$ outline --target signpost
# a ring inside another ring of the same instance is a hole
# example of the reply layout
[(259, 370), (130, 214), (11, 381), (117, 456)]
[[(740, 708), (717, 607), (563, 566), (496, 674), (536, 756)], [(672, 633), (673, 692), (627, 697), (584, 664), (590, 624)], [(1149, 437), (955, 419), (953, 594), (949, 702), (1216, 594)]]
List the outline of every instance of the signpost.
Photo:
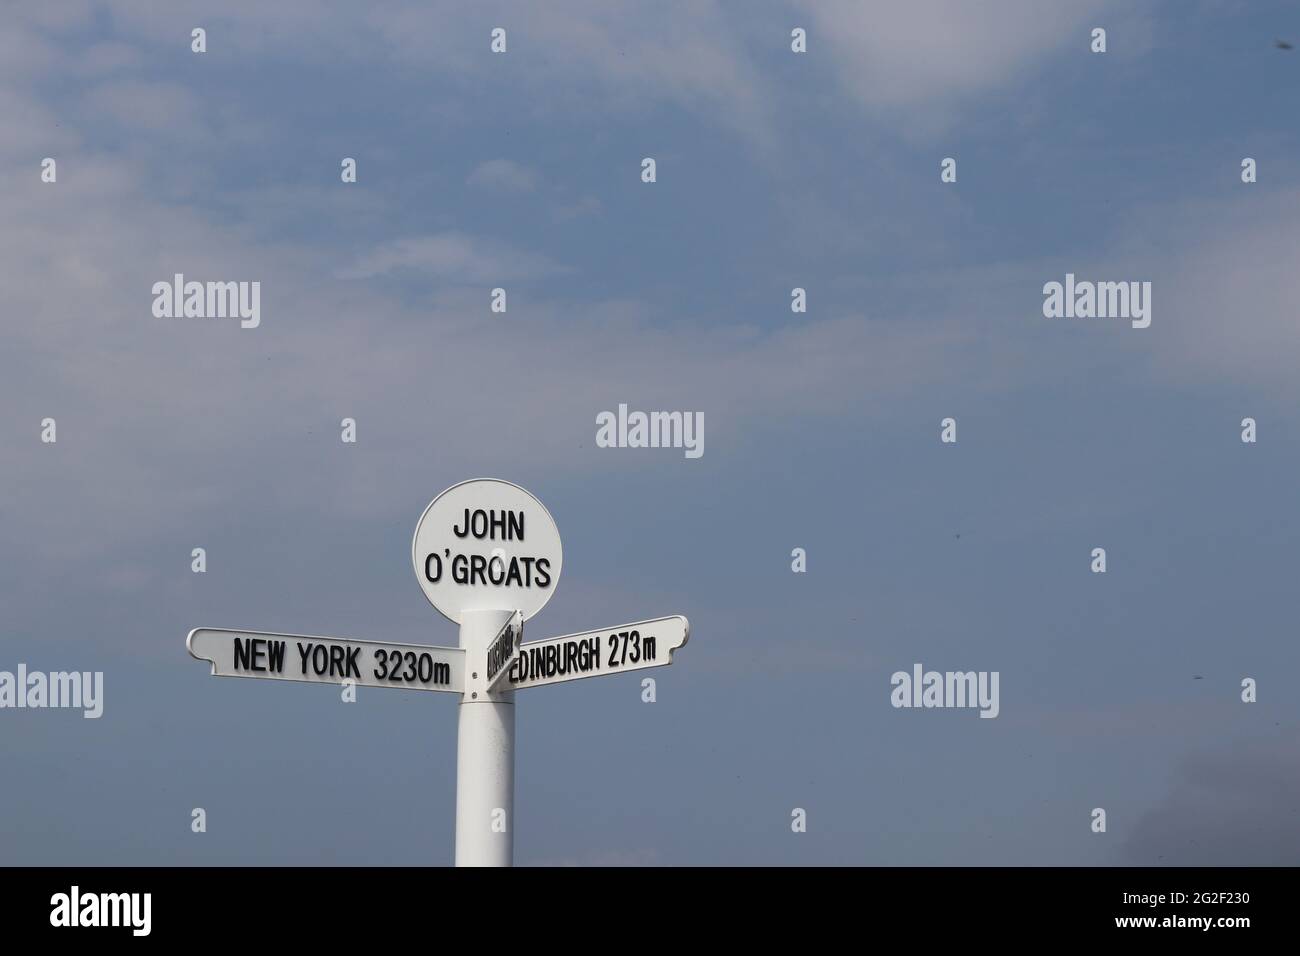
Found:
[(559, 532), (547, 509), (522, 487), (497, 479), (480, 479), (456, 484), (435, 497), (418, 521), (412, 544), (412, 563), (426, 597), (446, 618), (459, 625), (458, 648), (205, 628), (192, 630), (185, 641), (191, 656), (210, 663), (213, 675), (461, 693), (457, 750), (456, 865), (511, 865), (513, 857), (515, 689), (665, 665), (690, 636), (686, 617), (671, 616), (522, 644), (523, 624), (543, 608), (555, 590), (563, 563)]

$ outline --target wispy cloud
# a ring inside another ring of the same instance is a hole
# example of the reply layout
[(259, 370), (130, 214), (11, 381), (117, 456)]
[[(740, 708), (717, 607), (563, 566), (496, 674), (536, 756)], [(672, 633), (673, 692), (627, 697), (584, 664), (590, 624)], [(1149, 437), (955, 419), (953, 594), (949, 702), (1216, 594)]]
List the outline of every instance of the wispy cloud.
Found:
[(1289, 866), (1300, 864), (1300, 749), (1293, 739), (1249, 740), (1228, 751), (1204, 748), (1183, 758), (1164, 798), (1140, 817), (1123, 848), (1127, 863), (1145, 865), (1214, 866), (1218, 865)]
[(504, 192), (531, 192), (536, 186), (538, 177), (535, 171), (525, 165), (505, 159), (493, 159), (482, 162), (472, 170), (466, 181), (468, 185)]
[[(888, 114), (911, 130), (936, 128), (958, 119), (955, 110), (1009, 84), (1049, 58), (1071, 49), (1086, 54), (1091, 26), (1117, 27), (1121, 15), (1126, 23), (1131, 17), (1111, 0), (1004, 0), (975, 4), (957, 0), (917, 0), (893, 4), (866, 4), (852, 0), (799, 0), (799, 9), (812, 23), (809, 44), (828, 47), (845, 88), (868, 110)], [(1113, 14), (1103, 23), (1096, 21), (1101, 13)]]
[(446, 233), (437, 235), (390, 240), (363, 254), (337, 274), (344, 279), (361, 279), (398, 272), (423, 273), (464, 283), (476, 283), (536, 279), (563, 273), (566, 269), (543, 255), (518, 249), (494, 240), (471, 237), (460, 233)]

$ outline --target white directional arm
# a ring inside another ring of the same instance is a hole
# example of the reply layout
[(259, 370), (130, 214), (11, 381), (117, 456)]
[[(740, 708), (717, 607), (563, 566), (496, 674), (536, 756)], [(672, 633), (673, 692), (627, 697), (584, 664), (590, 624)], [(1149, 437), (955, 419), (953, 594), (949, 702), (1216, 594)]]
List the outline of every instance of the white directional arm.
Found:
[(676, 615), (522, 644), (509, 670), (506, 687), (518, 689), (602, 675), (613, 674), (671, 664), (674, 651), (685, 645), (689, 637), (689, 623), (684, 616)]
[(186, 643), (191, 656), (211, 663), (213, 676), (238, 677), (339, 684), (349, 681), (361, 686), (463, 693), (464, 687), (464, 650), (454, 648), (227, 629), (197, 628), (189, 633)]

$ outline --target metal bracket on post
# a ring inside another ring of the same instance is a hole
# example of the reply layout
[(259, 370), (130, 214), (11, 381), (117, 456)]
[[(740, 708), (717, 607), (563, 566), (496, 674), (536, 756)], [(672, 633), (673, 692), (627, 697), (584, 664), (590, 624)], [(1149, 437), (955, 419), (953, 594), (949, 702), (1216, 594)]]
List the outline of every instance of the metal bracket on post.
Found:
[(523, 626), (522, 614), (516, 610), (486, 646), (480, 651), (467, 650), (467, 656), (464, 701), (513, 702), (514, 696), (505, 681), (522, 640)]

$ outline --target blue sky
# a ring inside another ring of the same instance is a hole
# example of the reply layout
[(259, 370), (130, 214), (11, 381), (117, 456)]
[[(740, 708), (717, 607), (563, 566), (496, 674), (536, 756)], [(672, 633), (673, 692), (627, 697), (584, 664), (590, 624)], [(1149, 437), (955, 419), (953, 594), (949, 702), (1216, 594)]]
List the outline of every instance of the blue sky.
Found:
[[(520, 864), (1293, 864), (1300, 839), (1294, 604), (1297, 448), (1300, 52), (1300, 12), (1286, 3), (935, 3), (391, 4), (72, 3), (7, 10), (0, 42), (1, 329), (0, 668), (104, 670), (105, 714), (0, 710), (0, 861), (10, 863), (450, 863), (457, 707), (452, 696), (366, 692), (347, 705), (332, 688), (214, 679), (184, 652), (184, 634), (201, 624), (453, 645), (456, 633), (426, 602), (410, 569), (410, 535), (429, 498), (470, 476), (506, 477), (543, 500), (564, 537), (564, 577), (526, 639), (682, 612), (693, 635), (647, 705), (630, 675), (519, 694), (516, 859)], [(891, 708), (889, 675), (916, 662), (941, 670), (999, 670), (1001, 715)], [(1065, 276), (1153, 282), (1153, 325), (1043, 318), (1042, 285)], [(150, 286), (173, 275), (262, 282), (262, 324), (153, 318)], [(703, 412), (706, 452), (596, 448), (596, 414), (619, 406)], [(491, 27), (508, 29), (508, 53), (489, 53)], [(940, 444), (939, 420), (957, 418), (958, 443)], [(808, 289), (809, 312), (790, 313), (791, 287)], [(808, 29), (808, 54), (789, 52), (792, 27)], [(1088, 52), (1092, 27), (1107, 28), (1108, 53)], [(357, 419), (358, 443), (339, 442), (340, 418)], [(506, 315), (487, 308), (494, 286), (509, 290)], [(340, 183), (342, 157), (358, 159), (358, 183)], [(1089, 573), (1092, 548), (1107, 548), (1108, 573)], [(192, 27), (207, 28), (208, 53), (190, 53)], [(191, 548), (207, 549), (208, 573), (190, 573)], [(1257, 444), (1239, 441), (1244, 416), (1259, 421)], [(57, 418), (58, 443), (39, 443), (44, 417)], [(191, 808), (207, 810), (208, 833), (190, 833)], [(658, 182), (640, 182), (642, 157), (657, 158)], [(58, 160), (58, 183), (39, 182), (45, 156)], [(793, 807), (808, 810), (808, 833), (790, 832)], [(1258, 160), (1258, 183), (1240, 182), (1244, 156)], [(1245, 676), (1259, 680), (1257, 704), (1238, 697)], [(808, 573), (790, 572), (793, 547), (807, 549)], [(938, 164), (951, 155), (959, 181), (941, 184)], [(1096, 806), (1109, 814), (1105, 835), (1088, 829)]]

